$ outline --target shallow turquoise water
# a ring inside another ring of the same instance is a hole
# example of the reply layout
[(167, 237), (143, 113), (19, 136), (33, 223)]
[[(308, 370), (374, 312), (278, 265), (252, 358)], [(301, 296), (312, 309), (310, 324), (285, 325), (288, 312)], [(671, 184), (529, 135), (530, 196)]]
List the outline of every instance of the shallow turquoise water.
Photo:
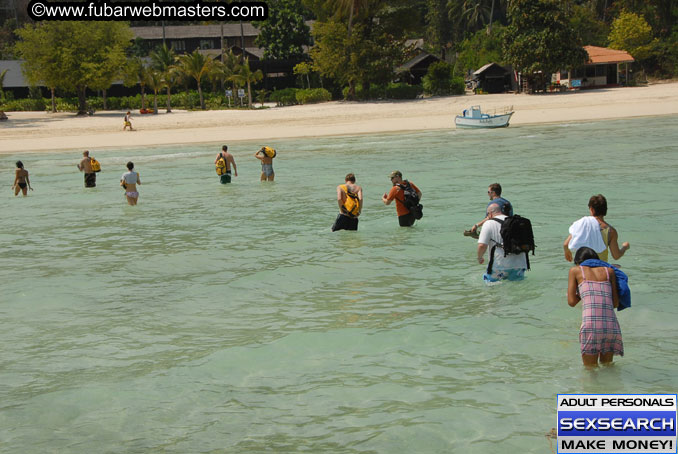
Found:
[[(550, 452), (545, 434), (556, 425), (556, 393), (675, 393), (678, 382), (675, 286), (678, 275), (672, 250), (678, 223), (674, 194), (678, 179), (678, 116), (649, 119), (516, 127), (494, 131), (448, 131), (271, 142), (278, 150), (276, 183), (259, 183), (259, 165), (252, 155), (261, 143), (231, 143), (240, 174), (230, 186), (219, 186), (212, 162), (220, 146), (183, 146), (138, 150), (92, 150), (103, 166), (96, 190), (85, 190), (76, 167), (80, 152), (2, 156), (0, 170), (7, 182), (0, 219), (0, 452), (45, 453), (334, 452), (338, 453), (449, 452), (483, 453)], [(578, 337), (581, 312), (566, 305), (567, 264), (562, 257), (562, 243), (571, 222), (586, 214), (588, 197), (601, 191), (609, 200), (608, 220), (633, 247), (619, 262), (630, 276), (634, 308), (618, 314), (627, 352), (613, 367), (587, 372), (580, 364)], [(483, 267), (475, 262), (475, 243), (460, 232), (483, 217), (488, 184), (499, 180), (517, 212), (532, 219), (538, 247), (526, 281), (487, 287), (480, 281)], [(399, 169), (422, 189), (425, 218), (412, 229), (399, 229), (393, 206), (384, 207), (379, 198), (389, 187), (388, 172)], [(355, 173), (367, 197), (359, 232), (329, 232), (336, 213), (335, 189), (349, 170)], [(135, 161), (143, 183), (138, 207), (127, 207), (117, 183), (129, 159)], [(9, 193), (15, 159), (25, 162), (35, 190), (24, 200)]]

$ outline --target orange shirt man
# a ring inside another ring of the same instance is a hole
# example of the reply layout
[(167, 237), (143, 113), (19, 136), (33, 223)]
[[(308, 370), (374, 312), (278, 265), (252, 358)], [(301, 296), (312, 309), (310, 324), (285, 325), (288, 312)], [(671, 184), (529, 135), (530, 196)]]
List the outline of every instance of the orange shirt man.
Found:
[(395, 170), (389, 176), (393, 185), (389, 193), (383, 195), (382, 200), (385, 205), (390, 205), (394, 199), (396, 202), (396, 210), (398, 217), (400, 227), (408, 227), (413, 225), (416, 219), (414, 215), (404, 204), (405, 197), (404, 192), (401, 186), (409, 183), (416, 192), (421, 200), (422, 194), (418, 187), (412, 183), (402, 179), (402, 172)]

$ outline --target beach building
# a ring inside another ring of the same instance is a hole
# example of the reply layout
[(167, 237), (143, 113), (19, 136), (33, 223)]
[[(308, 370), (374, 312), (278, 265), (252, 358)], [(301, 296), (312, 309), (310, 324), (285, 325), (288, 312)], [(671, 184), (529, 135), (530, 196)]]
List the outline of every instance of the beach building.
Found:
[(572, 70), (563, 70), (553, 75), (552, 82), (571, 88), (588, 88), (610, 86), (617, 86), (628, 80), (629, 64), (635, 61), (633, 57), (626, 51), (594, 46), (583, 46), (588, 54), (589, 60), (583, 67)]
[(502, 93), (516, 89), (513, 76), (512, 75), (512, 70), (501, 66), (496, 63), (488, 63), (474, 72), (472, 76), (473, 85), (477, 89), (479, 89), (486, 93)]
[(29, 85), (22, 72), (22, 60), (0, 60), (0, 74), (7, 70), (4, 80), (3, 86), (3, 90), (12, 93), (15, 98), (23, 98), (28, 96), (29, 92)]
[(421, 84), (423, 78), (427, 73), (430, 65), (441, 60), (440, 58), (423, 50), (419, 49), (419, 53), (414, 57), (396, 69), (396, 73), (400, 76), (401, 81), (416, 85)]
[(260, 31), (250, 23), (224, 23), (211, 25), (194, 25), (154, 26), (130, 27), (136, 39), (141, 39), (150, 50), (160, 46), (164, 43), (178, 54), (191, 53), (195, 50), (215, 50), (219, 51), (222, 47), (226, 49), (236, 46), (247, 49), (257, 48), (254, 42)]

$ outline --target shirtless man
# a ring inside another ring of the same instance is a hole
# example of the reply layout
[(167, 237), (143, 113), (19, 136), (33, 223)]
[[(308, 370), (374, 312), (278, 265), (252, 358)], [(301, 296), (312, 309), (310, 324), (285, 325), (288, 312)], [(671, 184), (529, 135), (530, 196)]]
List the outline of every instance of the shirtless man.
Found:
[(260, 181), (274, 181), (275, 174), (273, 170), (272, 163), (273, 158), (266, 155), (262, 148), (255, 153), (255, 157), (261, 161), (262, 167), (262, 171)]
[(235, 163), (233, 155), (227, 151), (229, 146), (223, 144), (222, 150), (216, 157), (215, 162), (215, 166), (223, 156), (226, 164), (226, 173), (220, 176), (220, 181), (223, 185), (231, 182), (231, 167), (233, 168), (234, 174), (237, 178), (238, 174), (237, 171), (237, 167)]
[[(355, 184), (356, 179), (354, 173), (348, 173), (345, 178), (345, 184), (337, 186), (337, 200), (340, 211), (331, 230), (334, 231), (345, 229), (346, 230), (358, 230), (358, 218), (361, 213), (363, 202), (363, 194), (361, 186)], [(349, 213), (348, 209), (352, 210)]]
[(77, 166), (80, 171), (84, 173), (84, 184), (86, 188), (91, 188), (96, 187), (96, 173), (92, 170), (91, 160), (89, 156), (89, 151), (87, 150), (83, 152), (83, 158)]
[(22, 191), (24, 198), (27, 194), (27, 187), (32, 191), (33, 189), (30, 184), (29, 175), (28, 171), (25, 170), (22, 162), (17, 160), (16, 164), (17, 170), (16, 168), (14, 184), (12, 186), (16, 197), (20, 191)]

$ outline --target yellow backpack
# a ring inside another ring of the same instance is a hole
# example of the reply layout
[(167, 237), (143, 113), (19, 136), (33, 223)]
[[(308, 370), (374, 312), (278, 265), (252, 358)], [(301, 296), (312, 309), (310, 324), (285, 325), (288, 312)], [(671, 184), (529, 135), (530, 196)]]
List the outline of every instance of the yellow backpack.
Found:
[(267, 157), (272, 158), (276, 157), (276, 150), (270, 147), (266, 146), (263, 146), (260, 151), (264, 153)]
[(354, 193), (349, 191), (346, 184), (340, 186), (346, 195), (347, 196), (343, 206), (347, 214), (356, 218), (360, 212), (360, 204), (359, 200), (358, 195)]
[(225, 174), (227, 169), (226, 166), (226, 161), (222, 154), (218, 160), (216, 164), (216, 174), (220, 176)]
[(96, 173), (101, 171), (101, 166), (99, 162), (95, 158), (91, 157), (90, 158), (90, 162), (92, 170), (92, 171)]

